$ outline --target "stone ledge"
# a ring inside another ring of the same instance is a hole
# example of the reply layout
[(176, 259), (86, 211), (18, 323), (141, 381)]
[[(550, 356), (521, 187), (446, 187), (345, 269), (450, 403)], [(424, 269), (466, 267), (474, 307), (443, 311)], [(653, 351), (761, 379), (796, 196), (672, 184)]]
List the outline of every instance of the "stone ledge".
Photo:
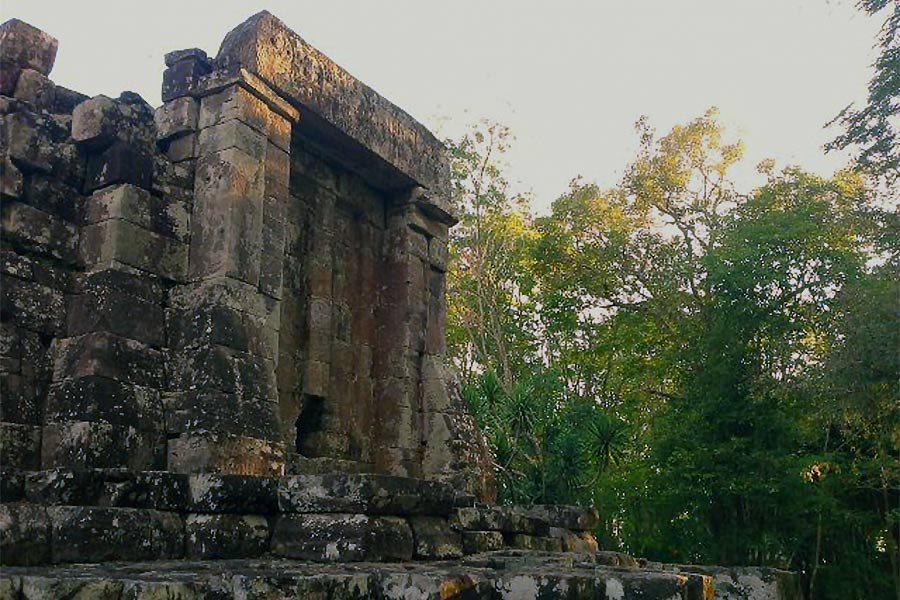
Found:
[[(198, 600), (202, 598), (252, 598), (285, 597), (424, 599), (465, 598), (478, 599), (517, 598), (523, 600), (564, 597), (573, 600), (603, 598), (654, 600), (773, 599), (800, 600), (793, 587), (797, 581), (754, 584), (741, 589), (724, 587), (714, 576), (687, 572), (605, 566), (587, 554), (500, 552), (441, 562), (325, 564), (283, 559), (163, 561), (127, 564), (5, 568), (0, 580), (0, 597), (16, 600), (37, 597), (49, 599), (99, 597), (111, 599), (177, 597), (183, 600)], [(763, 569), (746, 569), (748, 575), (763, 575)]]
[(253, 16), (230, 32), (223, 41), (215, 62), (221, 67), (232, 68), (242, 67), (254, 73), (298, 107), (302, 115), (298, 130), (309, 132), (311, 138), (327, 138), (330, 146), (339, 147), (345, 159), (350, 158), (354, 169), (387, 189), (401, 189), (416, 183), (439, 195), (447, 196), (449, 191), (449, 165), (444, 146), (433, 134), (404, 111), (381, 96), (306, 42), (272, 14), (264, 11)]

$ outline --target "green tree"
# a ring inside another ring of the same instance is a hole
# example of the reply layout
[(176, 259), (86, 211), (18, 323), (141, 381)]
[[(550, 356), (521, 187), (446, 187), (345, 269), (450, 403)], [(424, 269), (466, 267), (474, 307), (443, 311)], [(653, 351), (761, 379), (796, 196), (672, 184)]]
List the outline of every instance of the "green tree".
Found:
[(844, 132), (826, 146), (826, 150), (841, 149), (853, 146), (858, 147), (859, 151), (856, 162), (860, 169), (885, 176), (890, 184), (895, 183), (900, 175), (900, 151), (898, 147), (898, 129), (900, 121), (900, 3), (888, 0), (859, 0), (858, 8), (872, 16), (883, 11), (888, 13), (883, 24), (878, 41), (880, 53), (874, 64), (874, 74), (868, 85), (868, 96), (866, 105), (857, 111), (852, 104), (844, 108), (832, 122), (837, 122), (844, 128)]

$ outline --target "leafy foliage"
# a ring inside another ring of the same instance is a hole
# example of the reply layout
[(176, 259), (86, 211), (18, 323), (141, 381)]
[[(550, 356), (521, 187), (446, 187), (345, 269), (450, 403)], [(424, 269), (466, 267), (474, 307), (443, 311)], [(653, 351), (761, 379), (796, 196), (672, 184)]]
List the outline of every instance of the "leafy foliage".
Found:
[(859, 148), (857, 163), (859, 168), (886, 177), (890, 184), (896, 183), (900, 174), (900, 152), (898, 144), (900, 140), (900, 69), (900, 3), (883, 0), (859, 0), (858, 7), (871, 16), (885, 10), (888, 14), (882, 26), (878, 43), (880, 53), (874, 64), (874, 74), (869, 83), (867, 104), (859, 110), (854, 109), (852, 104), (843, 109), (833, 121), (838, 123), (846, 130), (828, 145), (826, 149), (840, 149), (854, 146)]
[(659, 137), (643, 118), (636, 127), (642, 145), (620, 185), (607, 191), (577, 178), (544, 216), (532, 217), (523, 198), (510, 196), (498, 161), (510, 136), (502, 127), (486, 124), (453, 146), (461, 225), (452, 241), (456, 262), (450, 279), (451, 351), (467, 382), (463, 390), (494, 451), (501, 501), (593, 504), (601, 510), (602, 524), (597, 532), (604, 546), (662, 560), (779, 566), (801, 571), (811, 598), (884, 598), (900, 589), (900, 359), (898, 214), (885, 206), (864, 174), (846, 170), (827, 180), (792, 167), (779, 172), (765, 165), (768, 182), (748, 195), (737, 192), (728, 175), (742, 157), (742, 144), (727, 137), (714, 110)]

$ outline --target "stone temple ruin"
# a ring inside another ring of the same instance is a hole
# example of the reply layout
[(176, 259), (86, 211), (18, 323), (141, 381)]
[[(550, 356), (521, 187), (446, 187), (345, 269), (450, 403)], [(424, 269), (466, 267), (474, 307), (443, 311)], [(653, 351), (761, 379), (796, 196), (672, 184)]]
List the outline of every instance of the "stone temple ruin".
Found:
[(448, 229), (456, 222), (448, 198), (449, 160), (441, 143), (419, 123), (318, 52), (271, 14), (256, 14), (227, 35), (214, 60), (197, 48), (167, 53), (162, 86), (163, 105), (155, 110), (134, 93), (90, 98), (49, 81), (58, 45), (53, 37), (15, 19), (0, 25), (0, 147), (2, 151), (2, 294), (0, 334), (0, 598), (595, 598), (626, 599), (795, 598), (794, 576), (773, 570), (659, 565), (600, 550), (591, 531), (598, 519), (592, 508), (493, 506), (490, 456), (445, 363), (444, 327)]

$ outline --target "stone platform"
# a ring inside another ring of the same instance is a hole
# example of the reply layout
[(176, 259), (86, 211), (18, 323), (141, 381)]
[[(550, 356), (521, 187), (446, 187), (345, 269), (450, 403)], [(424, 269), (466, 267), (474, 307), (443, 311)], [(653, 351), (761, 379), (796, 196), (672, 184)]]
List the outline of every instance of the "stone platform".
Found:
[(628, 557), (613, 553), (584, 554), (504, 551), (479, 554), (457, 561), (409, 563), (362, 563), (325, 565), (285, 559), (206, 561), (168, 561), (45, 568), (8, 568), (0, 579), (0, 599), (43, 600), (101, 598), (105, 600), (162, 599), (271, 599), (280, 598), (420, 600), (473, 599), (582, 599), (751, 600), (764, 599), (793, 600), (799, 597), (793, 575), (778, 570), (686, 567), (681, 570), (657, 570), (640, 566)]
[(590, 529), (598, 524), (595, 510), (560, 506), (515, 507), (486, 505), (442, 482), (373, 474), (311, 474), (277, 478), (239, 475), (54, 469), (45, 472), (4, 472), (0, 510), (0, 563), (5, 565), (179, 559), (228, 559), (273, 556), (322, 562), (397, 561), (455, 559), (485, 551), (514, 548), (534, 550), (595, 552), (599, 549)]

